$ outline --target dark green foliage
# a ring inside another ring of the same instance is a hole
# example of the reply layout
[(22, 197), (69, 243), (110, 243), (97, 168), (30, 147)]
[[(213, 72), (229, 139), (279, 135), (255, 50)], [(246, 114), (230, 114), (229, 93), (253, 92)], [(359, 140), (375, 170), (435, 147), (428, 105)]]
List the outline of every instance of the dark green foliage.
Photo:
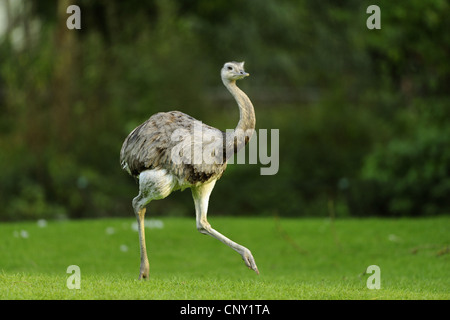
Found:
[[(244, 60), (251, 77), (239, 84), (255, 104), (258, 129), (280, 129), (280, 170), (275, 176), (260, 176), (260, 165), (230, 165), (211, 196), (210, 213), (240, 215), (336, 216), (359, 215), (428, 215), (449, 213), (449, 132), (448, 128), (450, 68), (449, 3), (443, 0), (406, 2), (380, 1), (376, 4), (381, 8), (381, 30), (367, 30), (366, 25), (368, 1), (134, 1), (79, 1), (82, 14), (82, 30), (67, 30), (65, 8), (71, 1), (25, 1), (22, 10), (12, 11), (7, 30), (0, 37), (0, 202), (0, 220), (70, 217), (132, 216), (131, 199), (137, 194), (137, 185), (119, 166), (119, 152), (123, 141), (130, 131), (157, 111), (180, 110), (222, 130), (235, 127), (239, 116), (236, 105), (220, 82), (219, 69), (226, 60)], [(151, 204), (148, 214), (193, 215), (194, 211), (190, 191)]]
[[(362, 172), (362, 178), (373, 183), (374, 189), (367, 199), (367, 208), (377, 208), (377, 212), (371, 213), (388, 213), (396, 215), (433, 215), (443, 213), (449, 213), (450, 205), (450, 200), (448, 196), (450, 192), (450, 129), (448, 125), (437, 126), (435, 122), (421, 120), (411, 135), (400, 138), (395, 138), (383, 146), (378, 146), (372, 154), (367, 157)], [(432, 105), (428, 108), (439, 108), (439, 105)], [(447, 111), (446, 118), (450, 115), (446, 106)], [(424, 114), (423, 119), (428, 118)]]

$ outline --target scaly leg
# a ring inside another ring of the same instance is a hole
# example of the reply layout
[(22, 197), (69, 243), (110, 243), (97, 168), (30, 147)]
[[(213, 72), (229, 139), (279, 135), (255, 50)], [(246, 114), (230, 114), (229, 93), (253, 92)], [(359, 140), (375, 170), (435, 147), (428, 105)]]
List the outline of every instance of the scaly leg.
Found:
[(139, 176), (139, 195), (133, 199), (133, 207), (137, 219), (140, 245), (140, 254), (141, 258), (139, 279), (147, 279), (149, 276), (149, 265), (146, 248), (145, 235), (145, 228), (144, 221), (146, 210), (146, 206), (153, 200), (163, 199), (171, 193), (174, 185), (174, 179), (172, 175), (168, 174), (166, 170), (162, 169), (156, 169), (152, 170), (147, 170), (142, 172)]
[(253, 270), (259, 275), (259, 272), (254, 259), (249, 249), (231, 240), (214, 229), (210, 225), (207, 220), (207, 213), (209, 198), (215, 184), (215, 179), (211, 182), (197, 187), (192, 187), (192, 193), (195, 205), (196, 215), (196, 222), (198, 231), (204, 234), (207, 234), (217, 239), (233, 249), (239, 253), (242, 257), (247, 267)]
[(138, 226), (139, 237), (140, 249), (140, 259), (141, 257), (140, 268), (139, 279), (148, 279), (149, 275), (149, 265), (146, 248), (145, 235), (145, 228), (144, 221), (146, 210), (145, 206), (141, 207), (140, 203), (141, 197), (140, 195), (133, 199), (133, 205), (137, 220)]

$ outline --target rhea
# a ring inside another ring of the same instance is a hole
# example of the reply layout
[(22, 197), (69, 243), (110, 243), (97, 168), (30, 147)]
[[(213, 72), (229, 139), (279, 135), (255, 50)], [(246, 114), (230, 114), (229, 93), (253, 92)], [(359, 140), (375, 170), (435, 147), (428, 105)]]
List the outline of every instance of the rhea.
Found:
[(244, 69), (244, 62), (226, 62), (221, 70), (222, 82), (237, 102), (240, 113), (240, 119), (235, 129), (224, 132), (218, 129), (208, 126), (188, 115), (178, 111), (163, 112), (152, 115), (149, 119), (133, 130), (124, 141), (120, 154), (121, 167), (137, 180), (139, 185), (139, 194), (131, 201), (137, 219), (140, 245), (140, 268), (139, 279), (145, 279), (149, 277), (149, 265), (146, 247), (144, 220), (147, 206), (151, 201), (165, 198), (174, 191), (190, 188), (194, 199), (196, 218), (196, 225), (199, 232), (214, 237), (233, 249), (240, 254), (247, 267), (259, 274), (255, 261), (250, 250), (228, 238), (211, 227), (207, 219), (207, 212), (210, 195), (217, 181), (222, 175), (226, 168), (228, 159), (247, 144), (255, 128), (255, 115), (253, 106), (247, 95), (236, 86), (236, 81), (244, 78), (250, 75)]

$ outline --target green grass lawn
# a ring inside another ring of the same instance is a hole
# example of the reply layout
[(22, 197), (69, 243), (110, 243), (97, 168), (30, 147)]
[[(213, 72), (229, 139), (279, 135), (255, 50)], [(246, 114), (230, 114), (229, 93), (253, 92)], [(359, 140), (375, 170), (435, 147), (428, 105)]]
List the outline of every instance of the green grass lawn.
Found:
[[(0, 299), (296, 299), (450, 299), (450, 217), (414, 219), (345, 219), (332, 222), (328, 219), (295, 219), (210, 217), (211, 226), (252, 251), (260, 272), (259, 276), (246, 267), (238, 254), (215, 239), (197, 232), (194, 218), (165, 218), (154, 220), (146, 230), (151, 275), (150, 281), (138, 281), (139, 263), (138, 233), (133, 227), (134, 219), (115, 219), (49, 222), (44, 227), (35, 222), (0, 223)], [(367, 289), (366, 282), (369, 275), (364, 272), (369, 265), (380, 266), (381, 289)], [(66, 282), (70, 274), (66, 272), (69, 265), (78, 265), (81, 271), (81, 286), (79, 290), (67, 288)]]

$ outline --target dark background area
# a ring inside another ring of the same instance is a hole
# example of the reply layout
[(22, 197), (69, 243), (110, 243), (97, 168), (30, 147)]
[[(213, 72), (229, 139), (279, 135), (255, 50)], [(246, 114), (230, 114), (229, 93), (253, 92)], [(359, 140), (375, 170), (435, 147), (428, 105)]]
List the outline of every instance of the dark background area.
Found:
[[(238, 107), (220, 81), (220, 69), (226, 61), (243, 61), (251, 77), (238, 83), (254, 103), (258, 129), (280, 129), (279, 170), (276, 175), (260, 176), (260, 164), (230, 165), (211, 196), (210, 215), (334, 216), (428, 216), (450, 213), (450, 93), (450, 6), (448, 1), (263, 1), (249, 0), (185, 1), (38, 0), (0, 0), (0, 7), (0, 94), (0, 220), (104, 217), (109, 216), (132, 216), (131, 199), (137, 195), (138, 185), (120, 168), (119, 154), (122, 143), (132, 129), (159, 111), (179, 110), (222, 130), (235, 127), (239, 117)], [(195, 211), (189, 190), (172, 194), (168, 199), (151, 202), (147, 216), (193, 216)], [(73, 3), (81, 8), (81, 30), (68, 30), (66, 8)], [(374, 3), (381, 8), (381, 30), (368, 30), (366, 8)]]

